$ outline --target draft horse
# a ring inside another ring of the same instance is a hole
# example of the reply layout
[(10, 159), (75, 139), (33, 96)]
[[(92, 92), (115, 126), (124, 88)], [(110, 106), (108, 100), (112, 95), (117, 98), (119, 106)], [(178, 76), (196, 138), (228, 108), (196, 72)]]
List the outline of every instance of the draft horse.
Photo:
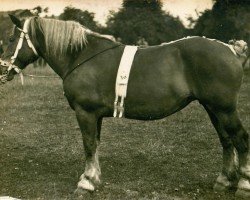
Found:
[[(139, 48), (135, 56), (130, 74), (127, 93), (125, 101), (125, 117), (130, 119), (151, 120), (160, 119), (179, 111), (191, 102), (197, 99), (207, 112), (217, 132), (223, 148), (223, 166), (222, 171), (216, 181), (214, 188), (216, 190), (225, 191), (232, 188), (237, 188), (236, 195), (250, 197), (250, 169), (249, 136), (243, 127), (237, 112), (237, 100), (243, 76), (242, 63), (227, 46), (219, 42), (200, 37), (185, 38), (166, 44), (144, 48)], [(9, 39), (9, 44), (1, 59), (2, 70), (1, 82), (4, 83), (13, 79), (14, 75), (18, 73), (30, 63), (35, 61), (38, 57), (42, 57), (63, 80), (63, 89), (70, 106), (75, 112), (82, 134), (86, 158), (85, 169), (78, 183), (78, 190), (94, 191), (100, 182), (101, 172), (98, 157), (98, 150), (102, 121), (103, 117), (112, 117), (115, 94), (115, 84), (119, 64), (125, 45), (111, 40), (82, 26), (76, 22), (34, 17), (22, 22), (14, 16), (10, 16), (14, 26), (13, 33)]]

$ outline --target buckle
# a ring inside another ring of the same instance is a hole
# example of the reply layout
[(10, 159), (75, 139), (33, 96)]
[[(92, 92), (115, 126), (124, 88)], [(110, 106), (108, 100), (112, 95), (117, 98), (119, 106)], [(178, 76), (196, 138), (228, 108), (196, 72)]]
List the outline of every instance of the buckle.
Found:
[(116, 98), (114, 102), (114, 110), (113, 117), (117, 117), (122, 118), (124, 114), (124, 96), (116, 96)]

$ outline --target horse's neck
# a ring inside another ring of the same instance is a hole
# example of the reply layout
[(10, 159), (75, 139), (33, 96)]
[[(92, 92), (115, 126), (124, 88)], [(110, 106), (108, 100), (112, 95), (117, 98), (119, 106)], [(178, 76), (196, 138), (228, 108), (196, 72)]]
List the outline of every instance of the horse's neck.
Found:
[(88, 56), (93, 55), (105, 49), (107, 49), (115, 45), (117, 43), (113, 41), (104, 37), (100, 37), (93, 35), (89, 35), (87, 38), (88, 42), (87, 43), (87, 48), (85, 48), (84, 53), (85, 55), (83, 56)]
[(115, 45), (116, 43), (108, 39), (103, 38), (94, 36), (95, 35), (89, 35), (87, 45), (84, 49), (77, 52), (69, 52), (65, 55), (55, 56), (57, 55), (50, 55), (45, 52), (44, 52), (42, 56), (56, 73), (60, 76), (63, 77), (68, 69), (69, 67), (73, 67), (79, 63), (82, 62), (90, 57), (94, 56), (100, 52), (111, 47)]
[(59, 56), (53, 55), (51, 55), (47, 52), (46, 51), (47, 48), (46, 47), (45, 37), (43, 33), (40, 29), (37, 28), (37, 32), (36, 33), (37, 37), (35, 40), (33, 37), (35, 47), (38, 52), (39, 56), (43, 58), (56, 73), (60, 76), (62, 75), (62, 71), (64, 67), (65, 63), (67, 63), (66, 59), (68, 58), (63, 56), (57, 55)]
[(42, 55), (43, 58), (56, 73), (61, 77), (62, 77), (63, 72), (68, 65), (67, 63), (69, 63), (69, 58), (68, 60), (67, 56), (63, 56), (59, 55), (58, 56), (54, 55), (52, 56), (45, 53), (45, 54)]

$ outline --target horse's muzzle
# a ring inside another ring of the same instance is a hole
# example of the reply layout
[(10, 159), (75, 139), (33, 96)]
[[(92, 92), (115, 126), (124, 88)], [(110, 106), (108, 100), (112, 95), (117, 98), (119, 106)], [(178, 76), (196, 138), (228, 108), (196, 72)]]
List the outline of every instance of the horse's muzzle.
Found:
[(6, 70), (2, 72), (0, 76), (0, 84), (3, 84), (7, 82), (9, 78), (8, 73), (8, 71)]
[(0, 84), (3, 84), (7, 82), (7, 81), (11, 81), (14, 78), (15, 74), (20, 74), (22, 82), (23, 85), (23, 80), (22, 71), (19, 67), (13, 64), (12, 63), (12, 62), (5, 61), (1, 59), (0, 60)]

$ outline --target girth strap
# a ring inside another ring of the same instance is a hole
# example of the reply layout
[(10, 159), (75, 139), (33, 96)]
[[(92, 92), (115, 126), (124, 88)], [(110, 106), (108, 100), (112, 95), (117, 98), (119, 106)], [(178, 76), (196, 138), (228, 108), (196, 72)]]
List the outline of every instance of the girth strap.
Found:
[(123, 116), (124, 112), (124, 99), (126, 98), (127, 92), (127, 88), (130, 72), (133, 62), (135, 54), (138, 48), (137, 46), (126, 46), (124, 49), (124, 50), (120, 63), (117, 75), (116, 82), (116, 86), (115, 91), (116, 95), (114, 103), (114, 111), (113, 116), (116, 117), (118, 116), (120, 118)]

